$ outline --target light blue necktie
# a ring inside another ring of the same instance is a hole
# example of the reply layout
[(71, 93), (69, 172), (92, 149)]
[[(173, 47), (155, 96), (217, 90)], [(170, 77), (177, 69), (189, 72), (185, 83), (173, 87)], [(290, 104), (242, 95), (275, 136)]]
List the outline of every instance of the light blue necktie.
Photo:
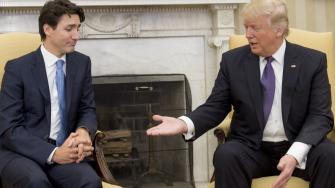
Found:
[(65, 93), (65, 77), (63, 69), (64, 61), (60, 59), (61, 60), (57, 60), (56, 65), (56, 84), (58, 96), (59, 106), (60, 117), (61, 121), (61, 125), (56, 141), (56, 145), (58, 146), (62, 145), (66, 138), (66, 125), (65, 110), (66, 106)]
[(270, 56), (265, 58), (267, 62), (266, 66), (265, 66), (261, 80), (261, 83), (263, 91), (263, 107), (264, 117), (265, 123), (267, 123), (269, 115), (270, 114), (274, 98), (275, 88), (275, 76), (273, 68), (271, 64), (274, 59), (274, 58)]

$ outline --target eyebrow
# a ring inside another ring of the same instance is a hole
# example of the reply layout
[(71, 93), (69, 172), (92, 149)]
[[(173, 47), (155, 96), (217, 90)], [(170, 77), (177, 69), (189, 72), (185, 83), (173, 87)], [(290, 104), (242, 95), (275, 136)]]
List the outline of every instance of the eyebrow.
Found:
[[(78, 25), (76, 24), (70, 24), (65, 27), (76, 27)], [(79, 29), (81, 26), (81, 24), (79, 24), (78, 27)]]

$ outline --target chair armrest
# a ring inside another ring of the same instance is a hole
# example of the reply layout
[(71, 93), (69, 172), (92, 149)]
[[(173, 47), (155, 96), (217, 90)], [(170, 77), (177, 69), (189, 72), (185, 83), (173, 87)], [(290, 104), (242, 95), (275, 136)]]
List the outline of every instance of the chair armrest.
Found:
[(103, 132), (99, 131), (98, 130), (93, 141), (94, 147), (93, 155), (95, 162), (95, 167), (97, 172), (103, 180), (104, 181), (111, 184), (118, 185), (117, 181), (115, 179), (109, 169), (103, 152), (102, 143), (103, 143), (102, 140), (105, 136)]
[(217, 138), (218, 145), (219, 144), (225, 143), (224, 142), (226, 138), (224, 130), (220, 127), (219, 127), (214, 130), (214, 134)]
[(327, 136), (328, 138), (329, 139), (334, 142), (335, 142), (335, 129), (333, 128), (331, 132), (329, 132)]
[(230, 126), (231, 119), (228, 115), (216, 128), (214, 131), (214, 134), (217, 138), (218, 144), (223, 144), (226, 139), (226, 134), (228, 133)]

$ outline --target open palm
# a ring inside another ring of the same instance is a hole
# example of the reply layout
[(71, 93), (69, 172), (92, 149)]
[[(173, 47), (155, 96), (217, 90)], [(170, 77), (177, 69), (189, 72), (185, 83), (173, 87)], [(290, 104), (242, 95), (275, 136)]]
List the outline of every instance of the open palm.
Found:
[(147, 130), (147, 135), (154, 136), (160, 136), (160, 135), (164, 136), (168, 136), (180, 134), (188, 132), (187, 131), (187, 126), (185, 122), (183, 120), (171, 117), (166, 116), (154, 115), (153, 118), (154, 121), (157, 121), (161, 122), (160, 124)]

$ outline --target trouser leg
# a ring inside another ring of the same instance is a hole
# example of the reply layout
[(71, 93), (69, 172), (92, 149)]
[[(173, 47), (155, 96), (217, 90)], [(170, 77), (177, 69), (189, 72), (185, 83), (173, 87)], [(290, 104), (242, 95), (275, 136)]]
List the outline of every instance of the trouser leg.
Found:
[(251, 182), (252, 178), (279, 173), (276, 169), (276, 161), (272, 160), (262, 149), (254, 150), (242, 143), (237, 141), (229, 141), (221, 145), (220, 144), (215, 152), (213, 161), (215, 169), (215, 188), (247, 188), (251, 186)]
[(335, 144), (329, 140), (328, 139), (324, 141), (323, 141), (318, 145), (312, 148), (309, 153), (307, 157), (307, 161), (306, 170), (309, 176), (310, 180), (310, 187), (313, 188), (334, 188), (335, 186)]
[(83, 162), (79, 163), (74, 163), (62, 165), (53, 165), (46, 169), (46, 172), (48, 175), (53, 184), (60, 188), (62, 187), (67, 188), (71, 187), (72, 188), (101, 188), (102, 186), (101, 182), (101, 178), (97, 175), (93, 168), (86, 162)]
[(47, 176), (40, 166), (38, 164), (31, 160), (22, 156), (17, 155), (19, 156), (16, 157), (7, 164), (6, 165), (1, 173), (1, 181), (4, 188), (34, 188), (41, 187), (45, 188), (52, 187), (52, 186)]

